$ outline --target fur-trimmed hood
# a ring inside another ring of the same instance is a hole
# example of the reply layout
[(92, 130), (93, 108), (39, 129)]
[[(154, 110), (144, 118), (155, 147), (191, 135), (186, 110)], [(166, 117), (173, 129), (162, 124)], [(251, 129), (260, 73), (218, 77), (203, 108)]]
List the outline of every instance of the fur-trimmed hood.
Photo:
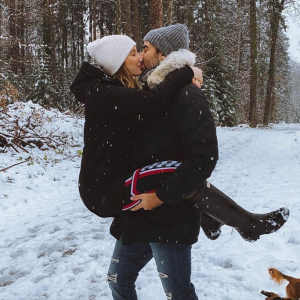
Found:
[(184, 49), (179, 49), (181, 50), (171, 52), (154, 70), (149, 76), (147, 79), (147, 83), (150, 88), (152, 88), (164, 80), (167, 75), (173, 71), (177, 69), (179, 69), (185, 66), (186, 65), (194, 65), (195, 63), (195, 58), (196, 58), (195, 54), (188, 50)]

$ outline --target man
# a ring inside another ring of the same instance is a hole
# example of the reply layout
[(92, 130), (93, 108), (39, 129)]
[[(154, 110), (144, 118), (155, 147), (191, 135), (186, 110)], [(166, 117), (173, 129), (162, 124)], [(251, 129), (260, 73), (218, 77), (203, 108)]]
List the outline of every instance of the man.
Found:
[[(178, 300), (176, 299), (193, 300), (198, 299), (191, 281), (191, 245), (197, 242), (200, 228), (201, 211), (196, 209), (189, 203), (182, 200), (195, 190), (209, 177), (215, 166), (218, 156), (218, 151), (215, 125), (207, 103), (201, 91), (191, 83), (182, 90), (174, 102), (179, 104), (171, 106), (168, 110), (152, 116), (142, 118), (140, 125), (144, 138), (136, 138), (140, 142), (135, 149), (140, 153), (136, 153), (137, 163), (140, 167), (160, 161), (170, 160), (183, 161), (177, 170), (176, 174), (172, 174), (166, 184), (172, 186), (172, 191), (161, 190), (162, 194), (150, 194), (151, 199), (142, 201), (133, 211), (129, 211), (123, 224), (116, 218), (112, 225), (111, 232), (116, 238), (122, 238), (117, 242), (108, 274), (108, 279), (114, 299), (137, 299), (134, 284), (139, 272), (148, 262), (154, 256), (167, 299)], [(145, 38), (143, 53), (145, 70), (157, 65), (161, 60), (172, 51), (182, 49), (189, 49), (188, 32), (186, 26), (178, 24), (148, 32)], [(190, 94), (189, 99), (194, 101), (194, 111), (189, 111), (189, 103), (183, 103), (182, 98), (186, 96), (186, 92)], [(159, 51), (152, 45), (156, 42), (161, 46)], [(163, 204), (159, 197), (174, 203), (167, 203)], [(188, 147), (192, 151), (188, 153), (184, 150)], [(181, 124), (175, 124), (182, 117)], [(174, 138), (167, 137), (172, 132)], [(195, 123), (197, 127), (192, 133)], [(191, 123), (185, 122), (190, 118)], [(156, 207), (155, 210), (147, 211)], [(125, 246), (121, 243), (129, 244)]]
[[(150, 164), (149, 169), (172, 164), (176, 164), (177, 168), (161, 185), (155, 193), (144, 194), (133, 196), (132, 200), (142, 200), (139, 204), (125, 214), (122, 220), (116, 217), (111, 227), (111, 234), (118, 239), (113, 255), (108, 274), (108, 281), (115, 300), (136, 300), (135, 282), (140, 270), (154, 257), (164, 290), (168, 299), (177, 300), (177, 299), (192, 300), (198, 299), (191, 281), (191, 252), (192, 244), (197, 243), (201, 219), (201, 209), (218, 220), (227, 225), (234, 227), (245, 240), (254, 241), (258, 239), (260, 235), (275, 232), (285, 223), (288, 217), (288, 210), (283, 208), (267, 214), (254, 214), (245, 210), (219, 190), (206, 182), (214, 169), (218, 158), (218, 149), (215, 125), (206, 100), (201, 90), (191, 83), (180, 90), (177, 94), (172, 105), (165, 110), (150, 116), (141, 116), (139, 127), (140, 133), (136, 139), (136, 150), (134, 155), (138, 168)], [(148, 80), (166, 64), (159, 65), (173, 51), (189, 48), (187, 27), (181, 24), (177, 24), (166, 27), (152, 30), (144, 37), (143, 55), (144, 69), (143, 80)], [(195, 209), (191, 202), (195, 204), (199, 209)], [(222, 223), (215, 221), (218, 227)]]

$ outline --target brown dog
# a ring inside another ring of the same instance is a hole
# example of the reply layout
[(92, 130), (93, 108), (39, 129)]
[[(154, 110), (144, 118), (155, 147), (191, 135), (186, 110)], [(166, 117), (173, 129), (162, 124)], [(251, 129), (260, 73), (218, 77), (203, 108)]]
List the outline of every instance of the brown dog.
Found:
[(269, 268), (268, 270), (271, 277), (277, 284), (282, 284), (284, 280), (287, 280), (289, 283), (286, 288), (286, 292), (287, 296), (286, 298), (282, 298), (278, 295), (274, 293), (270, 292), (262, 291), (261, 293), (266, 296), (267, 296), (266, 300), (278, 300), (282, 299), (287, 300), (296, 300), (300, 299), (300, 279), (291, 277), (286, 275), (285, 275), (276, 269), (274, 268)]

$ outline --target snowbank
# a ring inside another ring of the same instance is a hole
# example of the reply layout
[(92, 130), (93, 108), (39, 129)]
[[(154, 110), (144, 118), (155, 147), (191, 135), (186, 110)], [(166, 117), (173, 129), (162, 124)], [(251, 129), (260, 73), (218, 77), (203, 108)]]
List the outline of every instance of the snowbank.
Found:
[[(49, 123), (48, 131), (54, 128), (73, 136), (72, 143), (59, 150), (51, 150), (43, 151), (37, 147), (29, 150), (28, 154), (8, 152), (0, 154), (0, 169), (18, 162), (30, 155), (33, 162), (23, 163), (0, 173), (0, 289), (1, 299), (20, 300), (62, 299), (67, 300), (105, 300), (112, 299), (105, 278), (115, 240), (108, 233), (111, 218), (101, 219), (86, 210), (79, 197), (77, 187), (77, 181), (80, 165), (80, 151), (82, 147), (83, 120), (74, 118), (56, 111), (48, 111), (49, 115), (56, 114), (55, 121)], [(249, 243), (242, 240), (237, 232), (228, 227), (224, 227), (220, 238), (215, 241), (210, 241), (201, 233), (198, 243), (193, 246), (193, 279), (199, 299), (221, 300), (246, 299), (265, 299), (259, 292), (263, 290), (277, 292), (284, 296), (285, 285), (281, 287), (275, 285), (270, 279), (267, 271), (268, 267), (274, 267), (291, 276), (300, 277), (300, 200), (300, 124), (279, 124), (270, 129), (252, 129), (246, 126), (241, 126), (234, 128), (217, 128), (220, 148), (220, 160), (210, 181), (248, 209), (255, 212), (265, 212), (284, 206), (291, 210), (291, 215), (286, 225), (275, 234), (264, 236), (256, 243)], [(152, 260), (142, 271), (137, 282), (138, 299), (147, 300), (159, 300), (166, 299), (154, 264)], [(27, 109), (29, 113), (33, 104), (28, 104)]]

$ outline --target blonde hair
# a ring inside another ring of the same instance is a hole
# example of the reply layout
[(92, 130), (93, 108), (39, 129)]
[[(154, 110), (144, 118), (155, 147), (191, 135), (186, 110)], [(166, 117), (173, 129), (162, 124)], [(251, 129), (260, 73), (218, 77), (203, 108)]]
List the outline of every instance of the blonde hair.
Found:
[(116, 78), (126, 87), (129, 88), (141, 89), (141, 86), (138, 81), (136, 76), (133, 76), (129, 70), (124, 62), (120, 68), (114, 76)]

